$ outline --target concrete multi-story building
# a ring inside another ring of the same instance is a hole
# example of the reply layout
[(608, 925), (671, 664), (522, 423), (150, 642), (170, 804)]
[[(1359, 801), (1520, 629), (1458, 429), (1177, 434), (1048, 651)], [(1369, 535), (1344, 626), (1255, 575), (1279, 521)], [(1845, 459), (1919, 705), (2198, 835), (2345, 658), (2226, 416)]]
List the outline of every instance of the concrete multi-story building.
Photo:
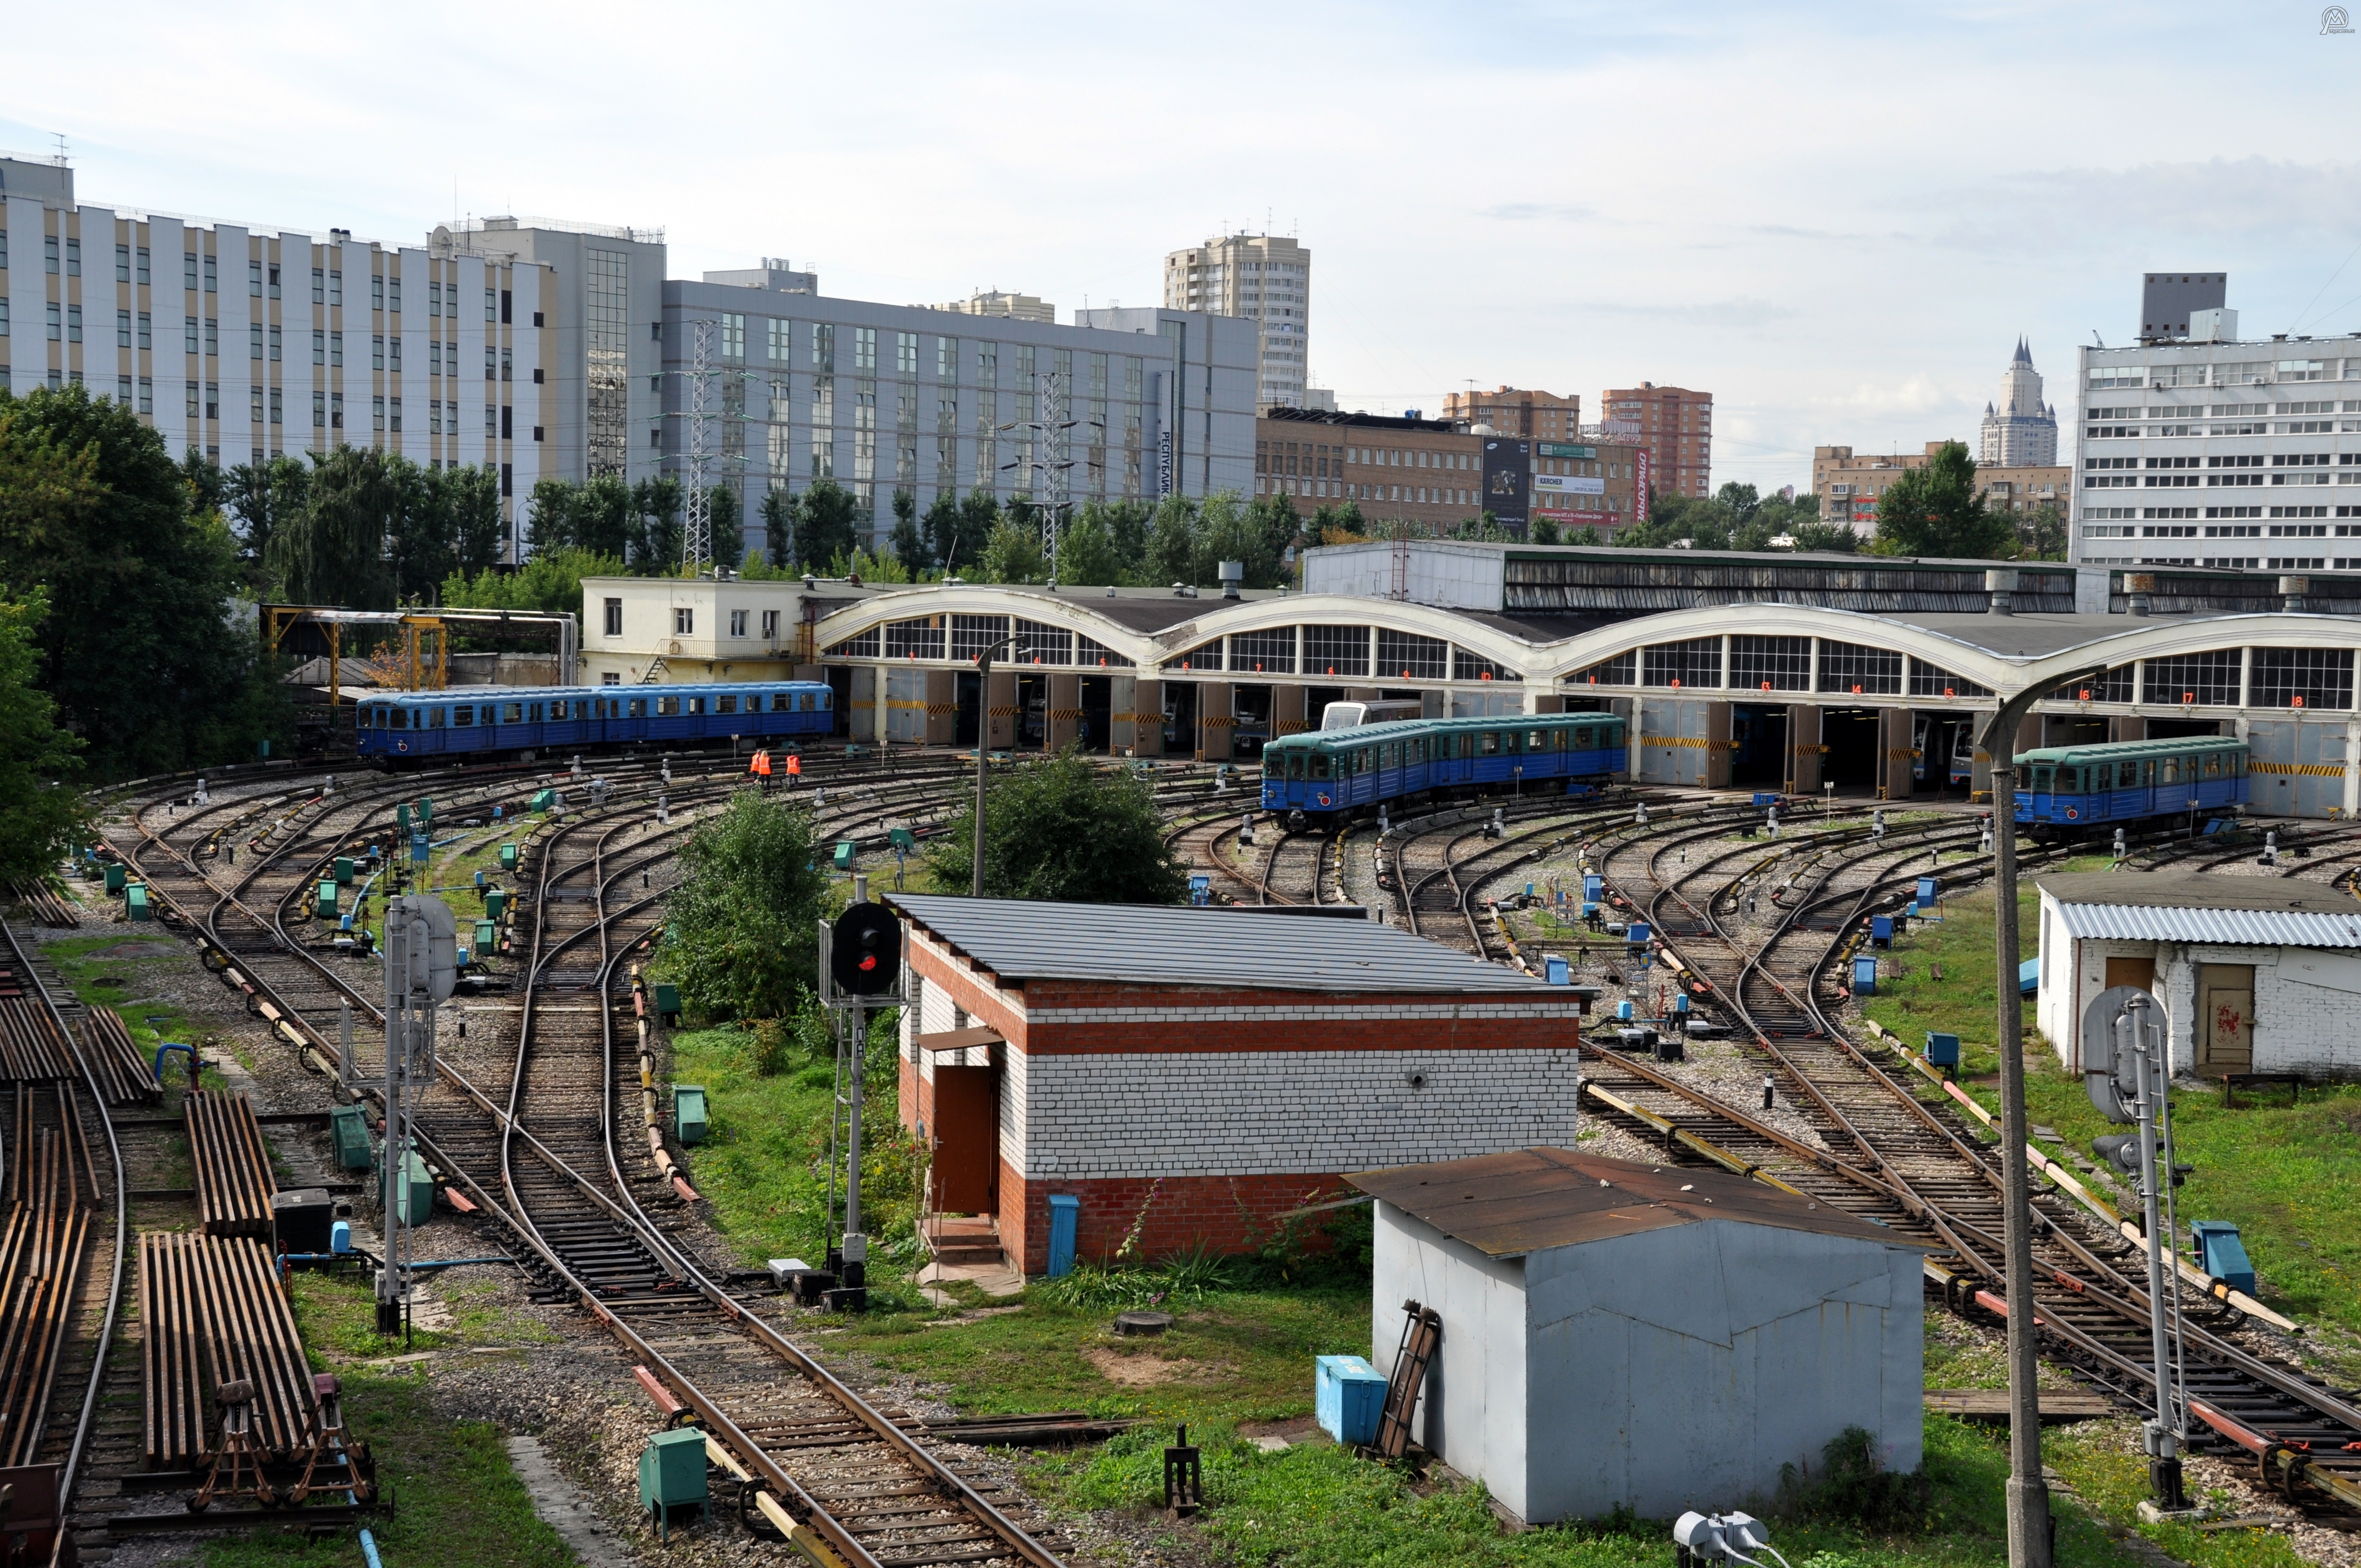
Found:
[(2055, 410), (2043, 400), (2043, 379), (2032, 364), (2028, 345), (2021, 338), (1995, 400), (1987, 403), (1980, 431), (1979, 464), (1994, 468), (2043, 467), (2056, 465), (2058, 431)]
[(968, 299), (926, 308), (975, 316), (998, 317), (1047, 323), (1055, 323), (1056, 310), (1053, 304), (1031, 295), (994, 290), (975, 291)]
[(1444, 398), (1444, 413), (1446, 418), (1489, 426), (1497, 434), (1562, 443), (1578, 442), (1582, 433), (1579, 394), (1563, 397), (1539, 389), (1513, 389), (1504, 385), (1493, 390), (1450, 393)]
[(1253, 320), (1259, 328), (1257, 403), (1259, 409), (1304, 407), (1308, 384), (1309, 249), (1293, 238), (1239, 233), (1211, 238), (1199, 247), (1168, 253), (1164, 264), (1164, 304), (1169, 311), (1201, 311)]
[(1608, 390), (1601, 395), (1599, 414), (1615, 435), (1648, 448), (1652, 455), (1652, 485), (1659, 494), (1701, 497), (1711, 494), (1710, 469), (1713, 398), (1711, 393), (1642, 382), (1635, 388)]
[(831, 298), (802, 287), (767, 288), (716, 281), (714, 273), (702, 281), (674, 280), (662, 285), (659, 412), (641, 435), (651, 467), (685, 476), (691, 443), (690, 398), (696, 322), (708, 322), (708, 481), (738, 492), (748, 547), (766, 548), (761, 503), (771, 489), (796, 492), (825, 477), (852, 489), (874, 540), (892, 527), (892, 495), (907, 489), (921, 513), (939, 496), (985, 489), (1005, 499), (1042, 497), (1061, 481), (1069, 501), (1249, 489), (1256, 337), (1251, 323), (1198, 313), (1147, 309), (1091, 311), (1075, 325)]
[(1644, 468), (1649, 458), (1644, 447), (1609, 443), (1537, 440), (1532, 444), (1529, 526), (1546, 521), (1566, 534), (1595, 527), (1604, 541), (1644, 518)]
[(440, 242), (405, 247), (356, 238), (347, 231), (274, 231), (78, 201), (72, 169), (60, 163), (0, 159), (0, 381), (18, 391), (78, 382), (136, 411), (175, 454), (193, 449), (227, 466), (363, 444), (436, 466), (497, 466), (508, 517), (539, 477), (565, 470), (577, 422), (551, 371), (560, 276), (529, 256), (469, 250)]
[(1408, 522), (1428, 532), (1452, 527), (1483, 512), (1483, 439), (1455, 421), (1317, 411), (1284, 407), (1268, 411), (1257, 421), (1254, 494), (1300, 497), (1303, 512), (1344, 500), (1355, 501), (1365, 520)]
[(2361, 400), (2336, 394), (2361, 390), (2361, 334), (2240, 341), (2234, 311), (2222, 307), (2222, 276), (2199, 277), (2212, 291), (2195, 305), (2157, 298), (2159, 275), (2149, 275), (2142, 321), (2157, 332), (2128, 347), (2082, 347), (2075, 413), (2080, 433), (2070, 559), (2095, 564), (2290, 571), (2361, 569)]
[[(1938, 440), (1925, 442), (1922, 452), (1858, 455), (1850, 445), (1815, 446), (1813, 463), (1813, 489), (1819, 498), (1823, 521), (1848, 525), (1863, 533), (1874, 529), (1879, 497), (1905, 471), (1923, 467), (1948, 442)], [(1977, 466), (1976, 488), (1993, 509), (2029, 512), (2047, 503), (2069, 508), (2073, 469), (2058, 464), (1991, 466)]]

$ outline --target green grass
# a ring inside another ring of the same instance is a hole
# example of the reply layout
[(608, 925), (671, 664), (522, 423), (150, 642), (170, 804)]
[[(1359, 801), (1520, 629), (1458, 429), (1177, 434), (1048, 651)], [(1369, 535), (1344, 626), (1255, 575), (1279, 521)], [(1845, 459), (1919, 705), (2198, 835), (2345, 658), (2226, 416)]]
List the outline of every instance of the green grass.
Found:
[[(250, 1068), (252, 1063), (235, 1044), (213, 1034), (191, 1035), (184, 1012), (173, 1002), (141, 995), (152, 983), (146, 978), (165, 966), (187, 966), (191, 950), (159, 927), (132, 925), (115, 928), (108, 934), (44, 944), (41, 950), (76, 997), (88, 1005), (110, 1007), (120, 1015), (143, 1057), (152, 1062), (158, 1046), (168, 1040), (196, 1045), (209, 1056), (227, 1047), (235, 1058)], [(159, 1114), (176, 1114), (186, 1085), (185, 1056), (175, 1052), (166, 1064), (166, 1096)], [(170, 949), (152, 956), (97, 959), (95, 952), (123, 942), (153, 940)], [(225, 1087), (225, 1080), (209, 1066), (201, 1076), (200, 1087), (217, 1091)]]

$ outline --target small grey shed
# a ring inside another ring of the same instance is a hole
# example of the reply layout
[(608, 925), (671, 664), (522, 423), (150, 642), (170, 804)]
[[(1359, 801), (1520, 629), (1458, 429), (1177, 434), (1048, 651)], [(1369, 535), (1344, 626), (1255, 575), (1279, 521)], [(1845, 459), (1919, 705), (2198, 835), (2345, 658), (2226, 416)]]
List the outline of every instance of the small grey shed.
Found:
[(1500, 1505), (1530, 1524), (1605, 1514), (1622, 1503), (1646, 1518), (1727, 1508), (1773, 1491), (1783, 1464), (1817, 1466), (1824, 1444), (1851, 1425), (1871, 1431), (1885, 1467), (1914, 1470), (1922, 1459), (1923, 1247), (1878, 1223), (1732, 1175), (1644, 1165), (1540, 1146), (1500, 1155), (1356, 1173), (1345, 1179), (1376, 1199), (1374, 1362), (1390, 1374), (1404, 1299), (1412, 1298), (1441, 1314), (1442, 1339), (1411, 1434), (1460, 1473), (1484, 1481)]

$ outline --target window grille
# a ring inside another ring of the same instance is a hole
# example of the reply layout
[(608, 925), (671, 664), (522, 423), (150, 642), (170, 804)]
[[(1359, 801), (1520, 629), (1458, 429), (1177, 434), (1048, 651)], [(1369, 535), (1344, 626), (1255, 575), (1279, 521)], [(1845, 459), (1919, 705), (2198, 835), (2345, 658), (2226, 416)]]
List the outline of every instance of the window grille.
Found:
[(886, 658), (943, 659), (945, 652), (945, 636), (941, 616), (892, 622), (885, 627), (884, 653)]
[(1899, 695), (1903, 688), (1903, 656), (1900, 652), (1825, 640), (1820, 643), (1820, 662), (1817, 689), (1824, 693)]
[(1222, 640), (1216, 638), (1174, 659), (1166, 661), (1165, 669), (1219, 672), (1224, 669)]
[(2144, 702), (2175, 704), (2188, 702), (2207, 706), (2235, 706), (2239, 702), (2242, 658), (2239, 650), (2230, 649), (2145, 662)]
[(1378, 635), (1378, 669), (1380, 678), (1440, 681), (1448, 678), (1451, 647), (1445, 641), (1412, 633), (1379, 629)]
[(2070, 683), (2054, 689), (2048, 696), (2048, 700), (2076, 702), (2086, 701), (2127, 704), (2134, 702), (2131, 665), (2111, 668), (2096, 680)]
[(1993, 696), (1990, 689), (1949, 671), (1913, 657), (1909, 668), (1909, 695), (1916, 696), (1942, 696), (1980, 697)]
[(1717, 636), (1667, 643), (1649, 644), (1644, 650), (1644, 685), (1653, 687), (1719, 687), (1721, 684), (1721, 640)]
[(2352, 705), (2354, 657), (2351, 650), (2258, 647), (2253, 650), (2251, 707), (2349, 709)]
[(1007, 634), (1008, 625), (1007, 618), (1000, 616), (956, 614), (951, 617), (951, 656), (958, 661), (976, 662), (995, 642)]
[(1235, 633), (1230, 640), (1230, 668), (1235, 672), (1253, 672), (1269, 674), (1292, 674), (1296, 666), (1296, 632), (1293, 627)]
[(879, 628), (873, 627), (826, 649), (826, 654), (838, 657), (855, 658), (875, 658), (881, 656), (882, 634)]
[(1732, 637), (1730, 682), (1734, 688), (1753, 690), (1767, 686), (1772, 690), (1803, 691), (1811, 689), (1811, 644), (1810, 638), (1739, 635)]
[(1018, 618), (1014, 626), (1016, 641), (1014, 646), (1014, 658), (1016, 663), (1063, 665), (1072, 663), (1073, 633), (1068, 630)]
[(1517, 680), (1521, 678), (1519, 672), (1507, 666), (1501, 665), (1455, 644), (1453, 650), (1453, 680), (1459, 681)]
[(1342, 676), (1367, 676), (1369, 672), (1369, 631), (1365, 626), (1317, 624), (1303, 627), (1303, 674)]
[(1076, 633), (1077, 651), (1076, 663), (1086, 666), (1117, 668), (1133, 668), (1133, 660), (1115, 652), (1087, 635)]
[(1568, 680), (1577, 685), (1631, 685), (1636, 684), (1637, 651), (1628, 651), (1614, 657), (1576, 672)]

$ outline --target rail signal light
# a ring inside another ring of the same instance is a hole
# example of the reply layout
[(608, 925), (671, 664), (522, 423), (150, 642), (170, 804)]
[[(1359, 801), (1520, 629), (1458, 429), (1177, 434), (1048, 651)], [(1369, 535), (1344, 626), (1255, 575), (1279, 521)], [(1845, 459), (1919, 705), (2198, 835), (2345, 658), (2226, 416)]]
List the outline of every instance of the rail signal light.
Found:
[(857, 996), (873, 996), (892, 992), (897, 987), (901, 959), (902, 937), (899, 920), (883, 905), (865, 902), (851, 905), (834, 925), (830, 948), (831, 975), (840, 990)]

